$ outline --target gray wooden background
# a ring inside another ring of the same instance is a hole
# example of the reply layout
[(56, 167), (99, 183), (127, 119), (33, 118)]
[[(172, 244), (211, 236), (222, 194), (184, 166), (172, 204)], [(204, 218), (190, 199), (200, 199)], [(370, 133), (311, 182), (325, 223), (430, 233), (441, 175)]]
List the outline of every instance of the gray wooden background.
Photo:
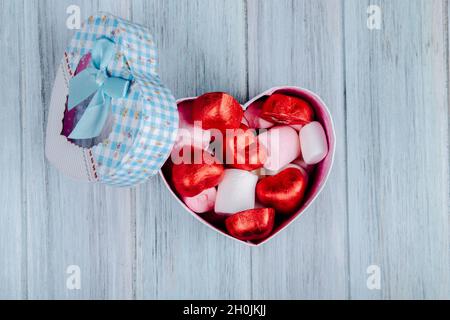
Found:
[[(445, 0), (111, 0), (0, 0), (0, 111), (0, 298), (127, 299), (266, 299), (329, 298), (333, 299), (450, 298), (449, 157), (449, 5)], [(45, 161), (44, 154), (45, 127), (50, 95), (58, 64), (73, 32), (66, 27), (66, 7), (79, 4), (83, 18), (99, 10), (112, 13), (149, 27), (158, 43), (161, 76), (178, 98), (219, 90), (230, 92), (242, 102), (273, 86), (288, 84), (309, 88), (322, 96), (329, 106), (335, 119), (338, 143), (335, 167), (327, 187), (309, 211), (277, 238), (260, 248), (250, 248), (226, 239), (195, 220), (174, 201), (158, 176), (139, 188), (121, 190), (77, 183), (62, 176)], [(382, 30), (367, 29), (367, 6), (377, 4), (382, 10)], [(81, 290), (68, 290), (66, 269), (70, 264), (81, 267)], [(381, 273), (381, 290), (369, 290), (366, 284), (369, 265), (379, 265)]]

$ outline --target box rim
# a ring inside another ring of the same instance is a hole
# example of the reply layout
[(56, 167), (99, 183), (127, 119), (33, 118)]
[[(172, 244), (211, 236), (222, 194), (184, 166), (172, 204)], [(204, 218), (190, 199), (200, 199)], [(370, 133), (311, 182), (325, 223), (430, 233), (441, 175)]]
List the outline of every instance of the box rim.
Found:
[[(237, 239), (226, 233), (222, 230), (212, 225), (189, 208), (180, 198), (171, 187), (162, 170), (159, 171), (160, 176), (170, 192), (188, 213), (196, 219), (216, 232), (225, 236), (228, 238), (251, 247), (259, 247), (267, 243), (271, 240), (278, 236), (308, 211), (311, 206), (317, 199), (327, 184), (332, 171), (334, 167), (335, 155), (336, 147), (337, 143), (336, 138), (336, 134), (334, 120), (328, 107), (321, 97), (312, 91), (306, 88), (295, 86), (278, 86), (269, 89), (258, 95), (243, 105), (242, 106), (245, 111), (253, 103), (265, 96), (270, 95), (279, 90), (288, 89), (302, 91), (312, 96), (317, 99), (319, 103), (323, 106), (325, 111), (330, 119), (331, 131), (333, 138), (333, 143), (331, 149), (330, 147), (331, 157), (330, 166), (325, 177), (324, 182), (315, 195), (311, 199), (308, 205), (296, 212), (296, 216), (290, 222), (277, 232), (274, 233), (264, 240), (257, 244)], [(198, 97), (189, 97), (176, 100), (177, 105), (184, 102), (196, 99)]]

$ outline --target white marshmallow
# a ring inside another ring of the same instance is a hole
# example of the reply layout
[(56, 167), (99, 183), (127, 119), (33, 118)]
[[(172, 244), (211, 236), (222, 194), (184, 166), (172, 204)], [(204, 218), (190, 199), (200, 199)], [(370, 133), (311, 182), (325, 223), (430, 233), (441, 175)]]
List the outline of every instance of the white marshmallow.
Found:
[(258, 138), (259, 142), (267, 149), (267, 160), (264, 166), (265, 169), (277, 172), (284, 167), (299, 157), (301, 153), (300, 148), (300, 144), (297, 131), (289, 126), (279, 126), (271, 129), (259, 135)]
[(299, 135), (300, 138), (301, 150), (305, 163), (309, 165), (313, 165), (317, 164), (323, 160), (327, 156), (328, 152), (328, 147), (327, 138), (324, 130), (322, 126), (319, 122), (312, 122), (302, 128)]
[(254, 209), (255, 205), (255, 192), (258, 179), (259, 177), (248, 171), (233, 169), (227, 169), (225, 173), (224, 177), (218, 188), (215, 206), (215, 212), (219, 214), (233, 214), (250, 209)]

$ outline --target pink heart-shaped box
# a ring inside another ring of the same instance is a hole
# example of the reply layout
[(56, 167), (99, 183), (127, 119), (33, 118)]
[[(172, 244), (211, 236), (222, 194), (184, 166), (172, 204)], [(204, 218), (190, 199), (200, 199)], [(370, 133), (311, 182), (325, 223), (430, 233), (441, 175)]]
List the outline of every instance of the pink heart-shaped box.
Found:
[[(318, 196), (324, 187), (328, 179), (333, 165), (336, 146), (336, 137), (332, 117), (325, 103), (315, 94), (309, 90), (297, 87), (276, 87), (268, 90), (250, 101), (243, 106), (244, 110), (253, 104), (261, 100), (266, 98), (275, 93), (282, 93), (297, 96), (309, 101), (315, 112), (316, 120), (322, 124), (327, 136), (329, 147), (329, 152), (326, 158), (316, 166), (313, 174), (310, 180), (309, 186), (301, 207), (298, 212), (290, 216), (277, 225), (275, 227), (271, 235), (267, 238), (258, 242), (247, 242), (236, 239), (228, 234), (224, 226), (220, 226), (213, 221), (206, 220), (203, 216), (193, 212), (186, 205), (178, 196), (170, 184), (170, 176), (167, 170), (163, 169), (160, 173), (165, 184), (177, 201), (190, 213), (197, 219), (211, 228), (227, 237), (244, 243), (251, 246), (259, 246), (268, 241), (278, 234), (301, 215), (312, 203)], [(195, 98), (186, 98), (177, 101), (178, 104), (187, 101), (197, 99)]]

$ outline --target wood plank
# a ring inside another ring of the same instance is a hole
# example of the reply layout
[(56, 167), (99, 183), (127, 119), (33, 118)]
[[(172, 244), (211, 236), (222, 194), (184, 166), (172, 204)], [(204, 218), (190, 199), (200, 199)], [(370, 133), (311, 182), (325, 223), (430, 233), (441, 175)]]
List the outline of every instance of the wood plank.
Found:
[(0, 210), (0, 299), (18, 299), (26, 297), (26, 281), (27, 273), (25, 264), (27, 251), (26, 242), (26, 225), (22, 223), (23, 212), (22, 183), (23, 176), (22, 171), (22, 165), (21, 144), (22, 140), (21, 129), (22, 106), (21, 92), (22, 88), (20, 55), (16, 54), (20, 51), (19, 40), (19, 23), (23, 10), (22, 3), (15, 1), (0, 1), (0, 19), (3, 25), (0, 34), (0, 52), (3, 62), (0, 66), (0, 88), (2, 88), (2, 98), (3, 104), (0, 116), (0, 144), (2, 148), (0, 155), (0, 201), (1, 205)]
[[(378, 0), (383, 14), (382, 31), (369, 31), (366, 26), (368, 1), (250, 0), (217, 1), (195, 0), (169, 1), (157, 0), (111, 1), (66, 0), (22, 1), (0, 1), (0, 17), (4, 23), (0, 38), (0, 54), (8, 63), (1, 66), (0, 87), (9, 106), (0, 113), (0, 144), (8, 148), (1, 153), (0, 212), (0, 298), (100, 298), (287, 298), (450, 298), (449, 166), (448, 51), (448, 4), (443, 0)], [(226, 239), (191, 218), (171, 197), (158, 177), (137, 189), (120, 190), (77, 183), (62, 176), (44, 160), (45, 124), (53, 80), (64, 49), (74, 32), (66, 29), (66, 7), (79, 4), (84, 18), (97, 10), (107, 11), (149, 26), (160, 46), (161, 76), (179, 98), (214, 90), (228, 91), (243, 101), (272, 86), (285, 84), (305, 86), (320, 94), (329, 105), (336, 124), (338, 143), (336, 164), (327, 187), (311, 209), (281, 235), (261, 248), (250, 249)], [(66, 268), (72, 264), (81, 266), (82, 288), (79, 292), (66, 289)], [(368, 291), (366, 268), (373, 263), (381, 268), (381, 290)], [(344, 84), (348, 95), (345, 109)]]
[[(250, 249), (243, 246), (215, 233), (195, 220), (177, 204), (161, 182), (160, 177), (155, 177), (147, 185), (137, 188), (137, 297), (142, 298), (233, 299), (250, 298)], [(193, 96), (209, 91), (225, 91), (229, 92), (244, 102), (246, 98), (245, 17), (245, 3), (239, 0), (227, 1), (184, 0), (180, 1), (156, 1), (141, 0), (133, 2), (133, 21), (142, 23), (151, 29), (159, 48), (161, 77), (178, 98)]]
[[(366, 27), (368, 1), (351, 0), (345, 2), (345, 17), (348, 159), (350, 266), (351, 298), (416, 299), (449, 298), (450, 291), (449, 238), (449, 178), (448, 121), (449, 117), (447, 85), (448, 81), (447, 56), (445, 47), (447, 34), (444, 0), (420, 0), (376, 1), (382, 11), (382, 29), (371, 31)], [(368, 290), (366, 283), (368, 265), (379, 265), (381, 272), (381, 290)]]
[(328, 105), (335, 121), (338, 145), (336, 152), (336, 162), (327, 186), (314, 204), (302, 217), (276, 238), (263, 247), (252, 251), (252, 277), (253, 297), (257, 299), (298, 299), (346, 298), (348, 294), (347, 290), (346, 235), (346, 166), (343, 49), (342, 51), (343, 35), (341, 0), (306, 1), (290, 0), (264, 1), (248, 0), (249, 86), (251, 97), (271, 87), (283, 85), (295, 85), (308, 88), (320, 95)]
[[(61, 175), (52, 167), (48, 166), (44, 158), (43, 144), (45, 127), (35, 123), (43, 123), (48, 109), (54, 78), (65, 48), (74, 32), (66, 28), (66, 8), (72, 4), (80, 6), (83, 18), (100, 10), (127, 17), (129, 12), (129, 1), (118, 2), (100, 1), (96, 4), (91, 1), (54, 1), (25, 2), (26, 7), (22, 38), (22, 45), (27, 55), (23, 57), (26, 70), (25, 78), (24, 106), (23, 143), (24, 173), (26, 188), (26, 212), (28, 236), (28, 296), (35, 299), (56, 298), (82, 299), (133, 298), (134, 224), (133, 198), (130, 190), (120, 190), (74, 182)], [(81, 269), (81, 290), (70, 291), (66, 288), (67, 270), (69, 265), (78, 265)]]

